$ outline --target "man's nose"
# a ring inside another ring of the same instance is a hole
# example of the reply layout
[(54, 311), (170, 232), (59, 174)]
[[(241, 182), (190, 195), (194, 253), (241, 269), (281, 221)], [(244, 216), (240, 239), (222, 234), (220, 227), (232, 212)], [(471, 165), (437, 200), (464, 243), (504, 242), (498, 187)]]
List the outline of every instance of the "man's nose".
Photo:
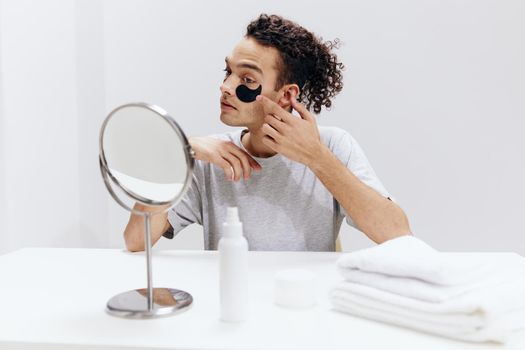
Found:
[(227, 79), (221, 84), (220, 89), (222, 95), (228, 95), (232, 96), (233, 94), (233, 88), (231, 87), (231, 83), (229, 83), (229, 79)]

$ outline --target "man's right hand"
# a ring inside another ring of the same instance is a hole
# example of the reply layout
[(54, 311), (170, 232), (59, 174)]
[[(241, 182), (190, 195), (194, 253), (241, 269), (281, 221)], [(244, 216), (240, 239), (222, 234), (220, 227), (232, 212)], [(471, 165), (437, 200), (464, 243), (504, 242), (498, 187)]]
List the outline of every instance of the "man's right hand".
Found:
[(242, 173), (244, 179), (248, 179), (252, 170), (260, 171), (263, 167), (245, 151), (230, 141), (222, 140), (211, 137), (190, 137), (189, 142), (195, 153), (195, 159), (210, 162), (223, 169), (227, 180), (232, 180), (239, 181)]

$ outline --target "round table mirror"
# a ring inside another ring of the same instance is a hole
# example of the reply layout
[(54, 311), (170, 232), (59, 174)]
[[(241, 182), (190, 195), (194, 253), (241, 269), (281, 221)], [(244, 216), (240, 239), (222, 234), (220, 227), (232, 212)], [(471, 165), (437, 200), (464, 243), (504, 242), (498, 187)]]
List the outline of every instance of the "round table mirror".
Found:
[[(175, 314), (188, 308), (193, 300), (189, 293), (175, 288), (153, 288), (152, 277), (151, 216), (165, 212), (177, 204), (191, 183), (194, 161), (194, 155), (186, 137), (179, 125), (162, 108), (144, 103), (129, 103), (114, 109), (106, 118), (101, 127), (99, 143), (100, 149), (99, 161), (101, 173), (105, 184), (112, 197), (124, 208), (135, 214), (144, 216), (144, 237), (146, 256), (147, 278), (147, 287), (121, 293), (113, 297), (108, 301), (106, 309), (110, 314), (123, 317), (148, 318)], [(151, 208), (146, 212), (137, 210), (133, 203), (140, 203)]]

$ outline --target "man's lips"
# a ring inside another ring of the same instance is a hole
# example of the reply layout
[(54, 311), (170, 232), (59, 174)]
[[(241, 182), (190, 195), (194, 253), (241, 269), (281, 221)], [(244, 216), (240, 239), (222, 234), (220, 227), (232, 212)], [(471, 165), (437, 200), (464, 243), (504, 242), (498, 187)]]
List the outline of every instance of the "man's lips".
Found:
[(221, 105), (228, 107), (232, 107), (230, 108), (236, 109), (235, 107), (223, 100), (221, 100)]

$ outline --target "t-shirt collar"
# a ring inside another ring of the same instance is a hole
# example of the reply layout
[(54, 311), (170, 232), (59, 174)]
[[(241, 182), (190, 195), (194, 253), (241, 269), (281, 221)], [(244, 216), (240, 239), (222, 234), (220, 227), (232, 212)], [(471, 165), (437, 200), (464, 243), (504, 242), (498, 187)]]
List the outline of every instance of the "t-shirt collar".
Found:
[(281, 160), (283, 156), (280, 154), (276, 154), (270, 157), (258, 157), (251, 155), (251, 154), (244, 146), (241, 140), (242, 136), (248, 132), (250, 131), (247, 129), (242, 129), (238, 134), (236, 138), (235, 139), (236, 143), (240, 148), (246, 152), (262, 166), (272, 164)]

